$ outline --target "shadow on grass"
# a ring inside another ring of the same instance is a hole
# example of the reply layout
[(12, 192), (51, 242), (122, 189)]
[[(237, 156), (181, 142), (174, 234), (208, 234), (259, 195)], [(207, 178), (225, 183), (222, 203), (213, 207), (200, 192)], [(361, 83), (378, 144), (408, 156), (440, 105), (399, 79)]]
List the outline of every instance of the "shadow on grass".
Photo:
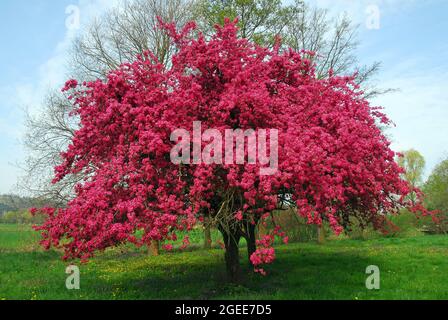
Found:
[[(147, 263), (129, 269), (120, 276), (120, 280), (115, 284), (119, 293), (116, 298), (149, 299), (342, 299), (354, 299), (354, 290), (365, 291), (365, 268), (373, 262), (355, 253), (329, 253), (316, 250), (299, 250), (287, 247), (278, 250), (278, 258), (273, 265), (266, 268), (268, 275), (264, 277), (254, 273), (248, 265), (245, 252), (241, 250), (241, 263), (243, 274), (241, 282), (237, 284), (227, 283), (222, 251), (214, 251), (210, 252), (204, 251), (166, 255), (155, 258), (148, 258)], [(99, 281), (95, 283), (97, 289), (109, 290), (110, 281)]]
[(12, 289), (13, 283), (3, 290), (14, 290), (9, 294), (1, 293), (8, 298), (27, 299), (31, 292), (36, 292), (37, 299), (336, 299), (353, 298), (353, 287), (364, 291), (365, 268), (370, 264), (369, 260), (352, 252), (331, 253), (322, 251), (320, 247), (302, 248), (298, 245), (291, 245), (277, 249), (277, 259), (273, 265), (267, 267), (268, 275), (264, 277), (255, 273), (249, 268), (245, 250), (240, 250), (242, 267), (244, 276), (239, 284), (227, 283), (222, 250), (200, 250), (189, 252), (163, 254), (158, 257), (150, 257), (140, 252), (120, 253), (114, 252), (100, 255), (88, 264), (80, 266), (81, 272), (81, 291), (68, 291), (65, 287), (65, 268), (69, 263), (60, 261), (61, 254), (55, 251), (39, 252), (4, 253), (0, 257), (3, 276), (15, 274), (11, 281), (18, 281), (17, 285), (18, 289)]

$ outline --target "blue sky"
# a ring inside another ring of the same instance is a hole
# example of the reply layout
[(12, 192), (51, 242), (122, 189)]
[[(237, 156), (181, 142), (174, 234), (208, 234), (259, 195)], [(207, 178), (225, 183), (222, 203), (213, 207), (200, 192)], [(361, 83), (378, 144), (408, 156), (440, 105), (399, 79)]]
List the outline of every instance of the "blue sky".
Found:
[[(426, 174), (427, 176), (437, 163), (448, 156), (448, 20), (445, 16), (448, 11), (448, 0), (308, 0), (312, 4), (328, 8), (333, 15), (347, 13), (360, 27), (360, 39), (359, 58), (363, 64), (381, 60), (383, 67), (377, 77), (378, 84), (385, 88), (396, 88), (401, 90), (374, 99), (371, 103), (385, 107), (386, 112), (397, 126), (388, 130), (395, 151), (414, 148), (420, 151), (427, 159)], [(64, 67), (70, 42), (77, 31), (66, 29), (66, 8), (74, 4), (80, 11), (81, 30), (91, 19), (119, 1), (101, 0), (1, 0), (0, 5), (0, 36), (2, 40), (0, 54), (0, 193), (16, 193), (15, 183), (21, 172), (17, 165), (25, 157), (21, 141), (24, 130), (24, 109), (39, 110), (44, 95), (49, 88), (61, 86), (67, 76)], [(366, 28), (372, 7), (379, 9), (379, 29)]]

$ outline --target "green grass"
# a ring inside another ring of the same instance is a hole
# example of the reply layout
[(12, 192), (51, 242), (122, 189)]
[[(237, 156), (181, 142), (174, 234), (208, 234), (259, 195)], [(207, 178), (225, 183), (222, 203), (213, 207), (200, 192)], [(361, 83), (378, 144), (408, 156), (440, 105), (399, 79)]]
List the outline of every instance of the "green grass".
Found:
[[(88, 264), (80, 265), (81, 275), (81, 290), (66, 290), (65, 285), (67, 263), (61, 261), (59, 252), (41, 250), (37, 244), (38, 235), (27, 227), (12, 225), (0, 225), (0, 299), (448, 299), (448, 236), (422, 236), (406, 238), (384, 238), (368, 240), (332, 240), (323, 245), (311, 243), (299, 243), (277, 246), (277, 261), (266, 269), (270, 273), (265, 277), (249, 272), (249, 267), (244, 267), (246, 276), (238, 286), (225, 283), (225, 271), (223, 261), (223, 251), (219, 249), (205, 250), (195, 249), (188, 252), (163, 253), (158, 257), (149, 257), (145, 249), (135, 249), (129, 246), (112, 249), (100, 254)], [(370, 291), (365, 288), (365, 270), (368, 265), (377, 265), (381, 272), (381, 289)], [(241, 253), (243, 266), (247, 266), (245, 252), (242, 247)], [(201, 242), (200, 232), (191, 237), (192, 241)]]

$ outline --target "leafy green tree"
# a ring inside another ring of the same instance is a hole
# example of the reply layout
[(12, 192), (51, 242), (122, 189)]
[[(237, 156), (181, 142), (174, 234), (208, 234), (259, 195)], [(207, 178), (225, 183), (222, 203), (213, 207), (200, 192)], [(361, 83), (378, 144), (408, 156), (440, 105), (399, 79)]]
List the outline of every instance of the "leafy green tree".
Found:
[(292, 6), (283, 6), (281, 0), (199, 0), (196, 6), (195, 15), (200, 28), (206, 35), (213, 33), (215, 23), (224, 25), (224, 19), (227, 18), (233, 19), (238, 18), (238, 26), (240, 29), (240, 36), (262, 44), (272, 43), (276, 35), (280, 35), (287, 26), (287, 22), (291, 16), (292, 10)]
[[(400, 167), (404, 168), (406, 171), (404, 175), (405, 180), (409, 182), (410, 186), (414, 188), (420, 187), (422, 185), (423, 177), (423, 173), (425, 165), (425, 159), (417, 150), (411, 149), (401, 153), (404, 155), (398, 159), (398, 163)], [(415, 192), (411, 192), (409, 196), (411, 201), (414, 203), (417, 201)]]
[(439, 212), (438, 217), (440, 221), (437, 225), (439, 231), (446, 233), (448, 230), (448, 158), (436, 166), (432, 173), (425, 184), (423, 190), (426, 196), (425, 200), (427, 205), (428, 209), (433, 210), (438, 210)]

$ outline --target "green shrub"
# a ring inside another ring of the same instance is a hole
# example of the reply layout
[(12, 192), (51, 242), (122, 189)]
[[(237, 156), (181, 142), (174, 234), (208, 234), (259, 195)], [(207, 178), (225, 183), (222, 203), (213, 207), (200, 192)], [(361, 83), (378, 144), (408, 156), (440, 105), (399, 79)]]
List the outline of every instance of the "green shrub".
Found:
[(416, 215), (404, 209), (397, 215), (389, 215), (383, 226), (383, 230), (375, 230), (372, 225), (362, 228), (359, 222), (356, 220), (351, 221), (351, 230), (347, 232), (348, 238), (355, 240), (362, 240), (375, 239), (383, 237), (412, 237), (422, 235), (422, 225), (423, 220)]
[[(289, 209), (287, 210), (278, 210), (273, 213), (275, 224), (281, 227), (281, 230), (285, 232), (291, 242), (308, 242), (317, 240), (317, 226), (308, 224), (304, 218), (299, 216), (295, 209)], [(259, 224), (259, 232), (264, 232), (271, 231), (274, 227), (274, 223), (270, 217), (267, 222), (266, 230), (260, 230), (264, 228)]]

